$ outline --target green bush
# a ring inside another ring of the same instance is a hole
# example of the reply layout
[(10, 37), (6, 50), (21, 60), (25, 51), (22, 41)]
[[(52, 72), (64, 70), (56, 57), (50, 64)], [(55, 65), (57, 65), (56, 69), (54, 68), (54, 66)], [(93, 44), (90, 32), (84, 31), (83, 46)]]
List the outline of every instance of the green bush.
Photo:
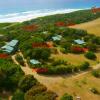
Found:
[(59, 100), (73, 100), (73, 97), (70, 95), (66, 93), (61, 97), (61, 99)]
[(90, 65), (88, 62), (85, 62), (79, 66), (80, 70), (83, 71), (88, 69)]
[(20, 66), (17, 65), (13, 63), (11, 59), (10, 58), (5, 60), (4, 59), (0, 59), (0, 90), (3, 91), (1, 90), (6, 90), (13, 91), (18, 85), (18, 83), (21, 78), (22, 76), (23, 78), (24, 73), (20, 67)]
[(48, 92), (44, 92), (35, 96), (36, 99), (34, 100), (56, 100), (57, 95), (54, 93), (50, 91), (46, 91)]
[(96, 59), (96, 55), (92, 52), (90, 52), (90, 51), (86, 53), (85, 56), (86, 58), (94, 60)]
[(91, 43), (91, 44), (88, 45), (88, 47), (90, 50), (91, 51), (96, 52), (98, 47), (96, 44)]
[(12, 98), (12, 100), (24, 100), (24, 93), (22, 91), (18, 90), (14, 93), (14, 94)]
[(78, 72), (79, 71), (79, 67), (77, 66), (73, 66), (73, 72)]
[(32, 55), (29, 57), (33, 59), (33, 58), (43, 60), (48, 60), (48, 58), (49, 58), (51, 54), (51, 50), (48, 48), (34, 48), (32, 51)]
[(48, 71), (42, 74), (48, 74), (46, 75), (55, 74), (57, 75), (58, 74), (68, 74), (72, 73), (72, 66), (70, 66), (66, 65), (68, 66), (62, 65), (58, 66), (52, 66), (48, 67)]
[(22, 57), (19, 55), (18, 56), (17, 54), (16, 59), (19, 63), (20, 64), (23, 66), (24, 66), (24, 62)]
[(99, 78), (100, 76), (100, 70), (94, 70), (93, 72), (92, 70), (92, 75), (95, 77)]
[(71, 45), (73, 45), (69, 42), (65, 40), (65, 41), (62, 40), (60, 44), (63, 49), (61, 49), (61, 52), (64, 53), (69, 53), (70, 51)]
[(34, 86), (28, 91), (26, 92), (25, 96), (25, 100), (57, 100), (55, 99), (57, 95), (54, 93), (50, 91), (47, 91), (47, 88), (44, 86), (40, 84), (39, 84), (35, 86)]
[(44, 92), (48, 89), (46, 87), (40, 84), (38, 85), (33, 86), (30, 90), (26, 92), (25, 96), (25, 100), (35, 100), (34, 97), (35, 99), (35, 95), (40, 94), (43, 92)]
[(63, 60), (58, 60), (53, 62), (52, 61), (52, 66), (63, 65), (67, 65), (67, 62)]
[(31, 87), (37, 84), (37, 80), (31, 75), (27, 75), (25, 76), (20, 80), (18, 86), (19, 86), (19, 90), (20, 89), (24, 92), (28, 91)]

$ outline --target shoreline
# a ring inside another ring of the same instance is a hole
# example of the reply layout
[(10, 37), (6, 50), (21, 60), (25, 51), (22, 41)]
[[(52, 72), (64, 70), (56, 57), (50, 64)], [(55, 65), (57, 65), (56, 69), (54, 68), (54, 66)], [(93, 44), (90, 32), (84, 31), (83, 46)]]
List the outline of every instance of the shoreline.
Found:
[(42, 10), (44, 11), (41, 10), (29, 11), (17, 13), (6, 14), (4, 15), (0, 15), (0, 23), (4, 23), (15, 22), (21, 22), (33, 19), (40, 17), (43, 17), (51, 15), (60, 14), (69, 13), (80, 10), (84, 10), (82, 9), (62, 9), (58, 10)]

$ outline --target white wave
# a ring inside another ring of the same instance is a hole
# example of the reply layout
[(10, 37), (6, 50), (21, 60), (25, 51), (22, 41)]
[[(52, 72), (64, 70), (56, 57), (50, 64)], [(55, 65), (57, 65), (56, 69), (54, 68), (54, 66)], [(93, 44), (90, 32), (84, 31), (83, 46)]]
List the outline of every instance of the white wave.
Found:
[(55, 10), (51, 10), (45, 9), (47, 10), (41, 10), (31, 11), (16, 13), (8, 14), (4, 15), (0, 15), (0, 23), (7, 22), (22, 22), (27, 20), (34, 19), (38, 17), (41, 17), (49, 15), (60, 14), (73, 12), (79, 10), (83, 10), (81, 9), (65, 9)]

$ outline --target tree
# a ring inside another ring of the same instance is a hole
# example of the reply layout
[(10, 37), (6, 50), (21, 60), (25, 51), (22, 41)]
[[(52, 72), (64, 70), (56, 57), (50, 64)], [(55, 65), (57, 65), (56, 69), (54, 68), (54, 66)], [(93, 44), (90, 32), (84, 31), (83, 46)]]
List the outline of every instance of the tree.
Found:
[(70, 49), (72, 44), (69, 42), (65, 40), (63, 41), (62, 39), (60, 44), (62, 48), (63, 48), (65, 49), (61, 51), (65, 51), (63, 52), (66, 53), (70, 52)]
[(84, 63), (80, 65), (80, 70), (82, 70), (83, 71), (88, 69), (90, 65), (88, 62), (84, 62)]
[(36, 94), (40, 95), (41, 93), (46, 91), (48, 89), (46, 87), (40, 84), (38, 85), (33, 86), (30, 90), (28, 90), (25, 94), (25, 100), (29, 100), (27, 99), (32, 100), (37, 100), (35, 99), (36, 97), (35, 98)]
[(57, 95), (54, 93), (50, 91), (47, 91), (47, 88), (44, 86), (40, 84), (33, 86), (30, 90), (25, 93), (25, 100), (56, 100)]
[(59, 100), (73, 100), (73, 97), (70, 95), (66, 93), (61, 97), (61, 99)]
[(96, 43), (94, 44), (100, 45), (100, 37), (98, 37), (94, 36), (92, 40), (92, 43)]
[(24, 92), (28, 91), (31, 87), (37, 84), (37, 80), (31, 75), (27, 75), (25, 76), (20, 80), (18, 86), (19, 86), (19, 90), (20, 89)]
[(20, 64), (23, 66), (24, 66), (24, 61), (22, 57), (23, 56), (18, 55), (17, 54), (16, 59), (19, 63)]
[(93, 43), (87, 43), (87, 49), (88, 47), (90, 51), (95, 52), (96, 52), (97, 48), (97, 45)]
[(21, 70), (20, 66), (17, 65), (13, 63), (11, 59), (5, 59), (7, 60), (0, 59), (0, 89), (3, 90), (10, 90), (11, 91), (15, 89), (18, 85), (18, 83), (20, 79), (24, 74), (25, 73)]
[(100, 70), (94, 70), (93, 72), (92, 70), (92, 75), (95, 77), (99, 78), (100, 76)]
[(34, 50), (33, 48), (32, 56), (30, 57), (37, 59), (48, 60), (48, 59), (50, 56), (51, 52), (49, 48), (35, 48)]
[(85, 57), (89, 59), (93, 59), (92, 60), (96, 59), (96, 55), (92, 52), (88, 51), (90, 52), (85, 53)]
[(67, 65), (67, 61), (61, 60), (57, 60), (52, 62), (52, 66), (63, 65)]
[(12, 100), (24, 100), (24, 93), (22, 91), (18, 90), (14, 93), (14, 94), (12, 98)]

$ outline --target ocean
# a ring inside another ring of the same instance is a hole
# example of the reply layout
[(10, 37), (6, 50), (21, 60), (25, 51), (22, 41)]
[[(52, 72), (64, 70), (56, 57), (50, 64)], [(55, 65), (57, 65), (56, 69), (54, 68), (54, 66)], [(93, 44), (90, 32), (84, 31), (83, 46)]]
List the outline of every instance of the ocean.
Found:
[(1, 0), (0, 3), (0, 22), (16, 22), (28, 20), (32, 18), (34, 18), (42, 16), (54, 14), (59, 13), (65, 13), (75, 11), (81, 9), (91, 8), (91, 7), (95, 6), (100, 7), (100, 0)]

